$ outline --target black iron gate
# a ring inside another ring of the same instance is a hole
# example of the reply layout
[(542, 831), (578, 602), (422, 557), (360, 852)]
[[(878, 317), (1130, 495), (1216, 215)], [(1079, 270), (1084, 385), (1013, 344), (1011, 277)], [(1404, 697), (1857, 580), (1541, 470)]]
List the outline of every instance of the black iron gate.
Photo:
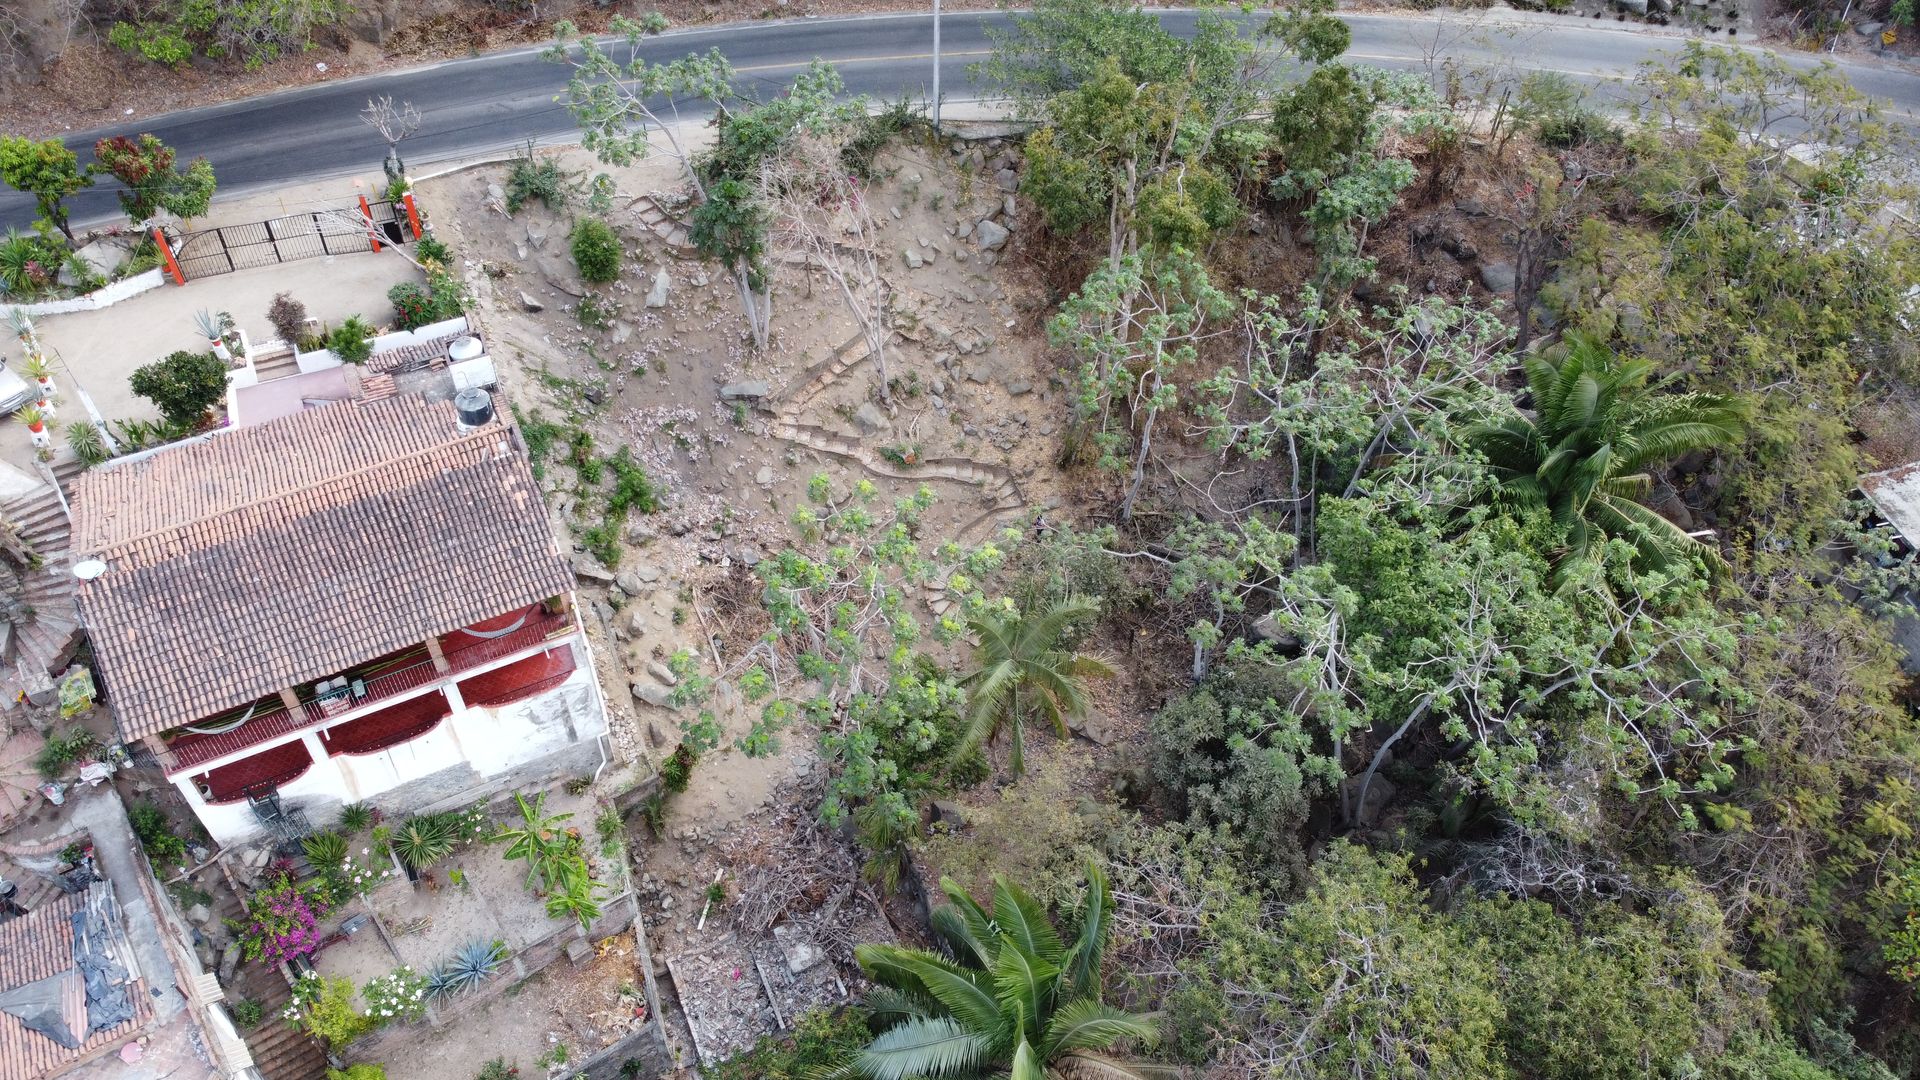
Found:
[(187, 280), (297, 260), (372, 250), (376, 241), (383, 245), (400, 245), (412, 240), (403, 203), (383, 200), (367, 204), (372, 228), (357, 203), (240, 225), (217, 227), (168, 238), (182, 274)]

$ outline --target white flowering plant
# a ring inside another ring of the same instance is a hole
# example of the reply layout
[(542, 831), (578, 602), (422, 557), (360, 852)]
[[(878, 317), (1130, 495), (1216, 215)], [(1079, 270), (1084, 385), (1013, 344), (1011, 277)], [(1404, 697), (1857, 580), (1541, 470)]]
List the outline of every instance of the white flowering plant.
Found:
[(395, 875), (389, 860), (375, 858), (372, 847), (363, 847), (357, 855), (351, 852), (334, 864), (329, 865), (323, 869), (322, 874), (336, 906), (353, 897), (364, 895)]
[(384, 1025), (397, 1022), (412, 1022), (422, 1018), (427, 1004), (427, 977), (404, 965), (386, 975), (373, 978), (362, 988), (361, 995), (368, 1007), (368, 1017), (377, 1024)]

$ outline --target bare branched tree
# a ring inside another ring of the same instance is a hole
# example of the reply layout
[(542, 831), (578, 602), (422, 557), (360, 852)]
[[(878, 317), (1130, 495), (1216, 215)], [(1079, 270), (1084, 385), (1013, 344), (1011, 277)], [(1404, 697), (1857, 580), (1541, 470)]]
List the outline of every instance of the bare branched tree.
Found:
[(404, 176), (405, 168), (398, 151), (398, 144), (417, 132), (422, 120), (419, 110), (409, 102), (402, 102), (396, 105), (391, 95), (384, 95), (376, 99), (370, 99), (360, 114), (362, 120), (381, 134), (388, 144), (388, 154), (382, 166), (390, 180), (397, 180)]
[(838, 142), (803, 132), (793, 136), (787, 151), (763, 166), (762, 184), (766, 200), (773, 209), (775, 243), (803, 260), (808, 270), (823, 272), (838, 289), (848, 309), (860, 327), (880, 376), (882, 401), (891, 403), (886, 347), (891, 336), (891, 286), (880, 271), (879, 230), (861, 182), (843, 165)]

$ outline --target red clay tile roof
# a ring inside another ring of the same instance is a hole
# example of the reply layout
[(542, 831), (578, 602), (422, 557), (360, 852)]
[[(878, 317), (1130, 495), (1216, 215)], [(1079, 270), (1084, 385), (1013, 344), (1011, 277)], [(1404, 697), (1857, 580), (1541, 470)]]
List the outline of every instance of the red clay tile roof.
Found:
[[(27, 914), (0, 925), (0, 990), (10, 990), (63, 973), (71, 975), (64, 989), (63, 1011), (70, 1031), (80, 1039), (80, 1047), (71, 1050), (28, 1028), (18, 1017), (0, 1011), (0, 1076), (12, 1080), (37, 1080), (133, 1035), (152, 1018), (152, 1005), (143, 980), (132, 980), (127, 989), (135, 1013), (131, 1019), (88, 1037), (83, 1034), (87, 1025), (84, 981), (77, 968), (73, 952), (72, 915), (88, 906), (89, 891), (57, 895)], [(124, 944), (124, 932), (115, 935)]]
[(343, 670), (352, 665), (572, 588), (572, 573), (552, 538), (541, 497), (524, 456), (510, 449), (508, 428), (496, 421), (474, 431), (459, 431), (453, 405), (410, 397), (324, 406), (83, 475), (74, 486), (74, 552), (106, 561), (106, 573), (80, 586), (80, 605), (104, 683), (127, 738), (136, 740)]

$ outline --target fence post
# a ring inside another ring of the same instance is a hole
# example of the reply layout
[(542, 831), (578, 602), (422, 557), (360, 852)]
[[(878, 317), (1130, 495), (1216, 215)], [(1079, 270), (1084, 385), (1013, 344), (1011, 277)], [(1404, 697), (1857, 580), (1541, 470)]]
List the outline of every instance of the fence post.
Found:
[(153, 231), (153, 238), (163, 258), (167, 269), (178, 285), (185, 285), (185, 279), (168, 242), (160, 228), (156, 227)]
[(378, 252), (382, 249), (371, 214), (370, 206), (366, 197), (363, 193), (359, 198), (359, 203), (367, 229), (373, 252)]
[(403, 195), (403, 199), (414, 236), (416, 241), (423, 238), (423, 230), (413, 194), (410, 190)]

